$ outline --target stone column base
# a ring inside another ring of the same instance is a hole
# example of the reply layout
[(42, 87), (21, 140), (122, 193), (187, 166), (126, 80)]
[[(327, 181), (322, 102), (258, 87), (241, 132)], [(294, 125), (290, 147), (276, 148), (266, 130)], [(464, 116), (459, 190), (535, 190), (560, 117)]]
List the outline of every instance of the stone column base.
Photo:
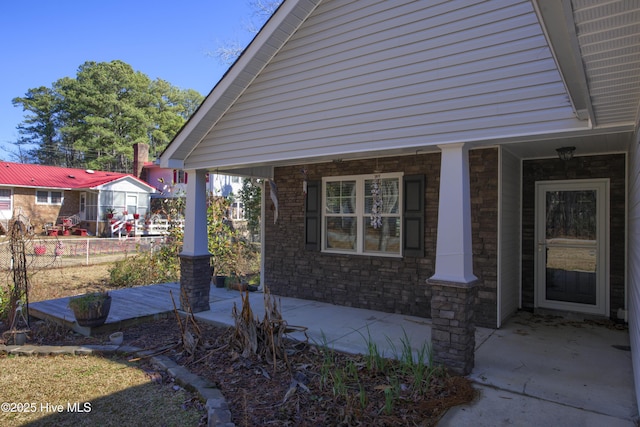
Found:
[(474, 304), (477, 293), (476, 281), (469, 283), (448, 282), (428, 279), (427, 283), (431, 286), (432, 296), (431, 300), (432, 334), (431, 339), (434, 363), (444, 366), (457, 375), (466, 375), (470, 374), (474, 366), (475, 334), (474, 311)]
[[(191, 311), (195, 313), (210, 310), (209, 299), (211, 279), (210, 260), (210, 255), (198, 256), (181, 255), (180, 256), (180, 266), (181, 270), (180, 277), (180, 282), (181, 290), (187, 296)], [(181, 309), (186, 312), (188, 308), (181, 294)]]

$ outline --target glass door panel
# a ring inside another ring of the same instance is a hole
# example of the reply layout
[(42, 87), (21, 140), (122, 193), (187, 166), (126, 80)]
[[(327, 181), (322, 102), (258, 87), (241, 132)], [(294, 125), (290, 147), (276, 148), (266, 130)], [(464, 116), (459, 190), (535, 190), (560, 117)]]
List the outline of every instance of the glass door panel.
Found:
[(584, 181), (553, 181), (539, 182), (536, 187), (536, 236), (537, 242), (536, 265), (536, 305), (540, 307), (600, 314), (606, 314), (607, 288), (606, 231), (608, 195), (607, 180), (586, 180)]
[(560, 301), (596, 305), (596, 293), (597, 243), (596, 237), (597, 224), (596, 190), (581, 190), (579, 191), (546, 191), (546, 276), (545, 299), (551, 301)]

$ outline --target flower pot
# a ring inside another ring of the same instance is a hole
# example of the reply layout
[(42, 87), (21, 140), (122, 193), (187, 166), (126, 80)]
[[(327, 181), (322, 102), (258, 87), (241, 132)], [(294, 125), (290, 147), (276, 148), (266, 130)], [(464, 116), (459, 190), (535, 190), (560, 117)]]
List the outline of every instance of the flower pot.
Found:
[(85, 327), (92, 327), (99, 326), (105, 323), (109, 313), (112, 299), (113, 297), (109, 296), (82, 304), (82, 307), (75, 306), (72, 301), (75, 299), (83, 298), (86, 296), (80, 296), (78, 297), (71, 298), (70, 305), (78, 324)]
[(107, 213), (106, 215), (107, 219), (112, 219), (114, 216), (114, 214), (112, 213)]
[(215, 285), (217, 288), (221, 288), (225, 287), (226, 277), (227, 276), (221, 275), (218, 275), (214, 276), (214, 281)]
[(136, 213), (137, 214), (133, 214), (133, 218), (137, 220), (138, 219), (140, 218), (140, 215)]
[(121, 345), (123, 341), (123, 332), (114, 332), (116, 333), (112, 333), (109, 337), (111, 343), (115, 345)]
[(11, 335), (10, 343), (13, 345), (21, 346), (25, 344), (27, 339), (27, 332), (25, 331), (10, 331)]

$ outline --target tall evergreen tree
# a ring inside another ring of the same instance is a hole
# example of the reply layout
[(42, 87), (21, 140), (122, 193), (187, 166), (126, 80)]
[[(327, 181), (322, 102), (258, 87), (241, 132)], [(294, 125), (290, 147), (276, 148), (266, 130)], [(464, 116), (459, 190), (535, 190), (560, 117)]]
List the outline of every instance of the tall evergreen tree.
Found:
[(151, 147), (150, 155), (156, 155), (163, 150), (184, 123), (204, 98), (194, 90), (182, 90), (160, 79), (152, 81), (143, 73), (134, 71), (131, 66), (121, 61), (116, 60), (109, 62), (86, 62), (80, 66), (75, 78), (66, 77), (54, 82), (51, 89), (46, 88), (30, 89), (25, 97), (13, 99), (13, 103), (31, 113), (19, 127), (22, 144), (33, 144), (37, 146), (29, 151), (31, 161), (35, 163), (125, 172), (132, 172), (133, 144), (140, 142), (148, 143)]
[[(21, 161), (25, 161), (53, 165), (61, 165), (62, 163), (58, 157), (60, 146), (59, 126), (58, 107), (60, 102), (59, 95), (53, 90), (43, 86), (29, 90), (23, 98), (14, 98), (12, 102), (14, 106), (22, 106), (24, 111), (28, 112), (25, 119), (17, 128), (20, 137), (17, 144)], [(37, 144), (37, 148), (31, 149), (26, 148)]]

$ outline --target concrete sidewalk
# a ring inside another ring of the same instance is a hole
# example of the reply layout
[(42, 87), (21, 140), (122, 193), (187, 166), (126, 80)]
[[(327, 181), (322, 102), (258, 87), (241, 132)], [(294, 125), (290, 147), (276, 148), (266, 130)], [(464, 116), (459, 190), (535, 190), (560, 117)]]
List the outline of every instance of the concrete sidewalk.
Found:
[[(635, 426), (638, 414), (632, 372), (628, 332), (592, 323), (574, 322), (522, 313), (516, 316), (499, 330), (477, 328), (475, 367), (470, 377), (480, 392), (480, 397), (470, 405), (459, 406), (448, 411), (439, 424), (445, 426), (505, 426), (509, 425), (528, 426), (552, 425), (573, 426)], [(400, 353), (404, 343), (409, 342), (417, 352), (430, 343), (431, 323), (429, 319), (340, 306), (306, 300), (276, 297), (283, 317), (289, 325), (307, 327), (306, 333), (312, 343), (325, 344), (337, 350), (354, 353), (366, 353), (370, 341), (388, 357)], [(194, 315), (200, 320), (223, 325), (233, 325), (232, 308), (235, 303), (240, 311), (241, 301), (240, 292), (212, 287), (210, 298), (211, 310)], [(261, 319), (264, 315), (264, 293), (250, 293), (250, 302), (255, 315)], [(305, 339), (300, 332), (291, 337)]]

